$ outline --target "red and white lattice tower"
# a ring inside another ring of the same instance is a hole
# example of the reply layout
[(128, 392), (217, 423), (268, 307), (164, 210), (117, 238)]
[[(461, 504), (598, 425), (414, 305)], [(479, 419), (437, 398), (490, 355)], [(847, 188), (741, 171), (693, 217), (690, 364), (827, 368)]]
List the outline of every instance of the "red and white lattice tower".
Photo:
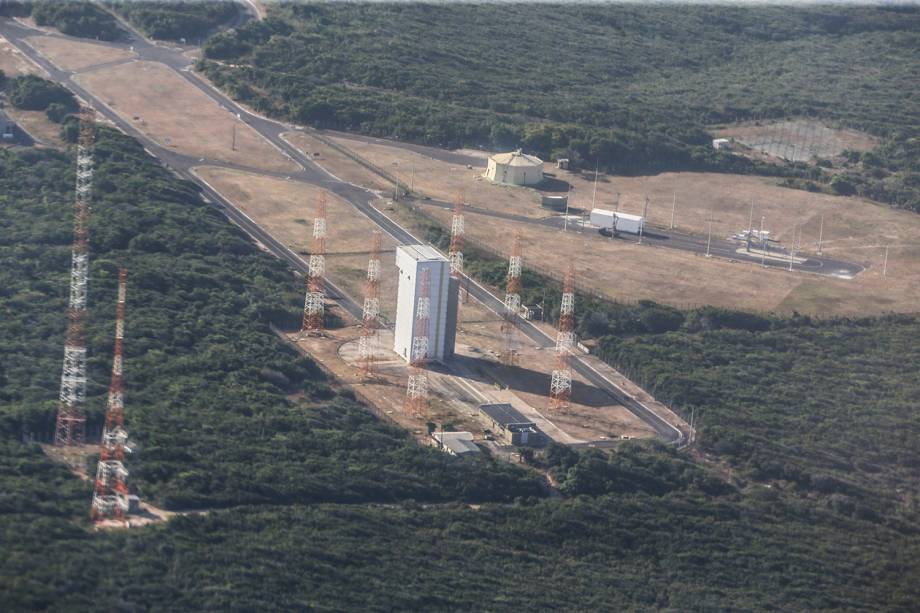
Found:
[(522, 272), (522, 249), (520, 232), (516, 232), (514, 238), (506, 281), (506, 291), (504, 305), (503, 321), (501, 328), (503, 343), (501, 358), (502, 364), (513, 365), (517, 362), (517, 354), (518, 350), (516, 336), (516, 327), (521, 305), (521, 298), (520, 294), (522, 286), (521, 276)]
[(456, 196), (451, 225), (451, 240), (448, 255), (451, 276), (458, 279), (462, 276), (464, 264), (463, 253), (465, 226), (463, 210), (464, 204), (463, 192), (459, 191)]
[(427, 370), (430, 315), (430, 269), (424, 268), (419, 271), (418, 291), (412, 341), (406, 403), (406, 411), (410, 416), (423, 418), (427, 415), (428, 407), (428, 374)]
[(96, 521), (107, 519), (122, 519), (128, 509), (127, 471), (123, 464), (128, 436), (124, 426), (123, 369), (123, 349), (127, 269), (122, 268), (119, 272), (118, 297), (116, 312), (116, 329), (112, 371), (105, 423), (100, 448), (100, 458), (97, 468), (91, 512), (92, 518)]
[(575, 344), (574, 321), (574, 266), (570, 265), (565, 277), (560, 310), (559, 324), (555, 349), (556, 355), (556, 366), (552, 373), (550, 395), (552, 409), (562, 409), (567, 407), (571, 398), (572, 384), (572, 372), (570, 366), (570, 357)]
[(309, 264), (303, 322), (301, 331), (302, 335), (322, 333), (324, 320), (325, 286), (324, 278), (325, 272), (325, 260), (326, 248), (325, 244), (326, 230), (326, 195), (323, 191), (319, 197), (316, 214), (313, 226), (313, 239)]
[(368, 265), (362, 319), (362, 331), (359, 340), (359, 354), (358, 363), (360, 368), (365, 375), (372, 376), (376, 371), (376, 355), (377, 335), (380, 327), (379, 318), (380, 303), (379, 298), (379, 282), (381, 266), (380, 258), (381, 240), (381, 235), (380, 231), (374, 231)]
[(84, 109), (81, 115), (76, 165), (76, 189), (74, 213), (74, 232), (69, 299), (68, 322), (55, 433), (55, 444), (65, 446), (82, 444), (85, 439), (85, 416), (84, 409), (86, 386), (86, 359), (85, 328), (87, 317), (87, 293), (89, 266), (89, 241), (88, 224), (92, 192), (94, 128), (94, 116), (92, 110)]

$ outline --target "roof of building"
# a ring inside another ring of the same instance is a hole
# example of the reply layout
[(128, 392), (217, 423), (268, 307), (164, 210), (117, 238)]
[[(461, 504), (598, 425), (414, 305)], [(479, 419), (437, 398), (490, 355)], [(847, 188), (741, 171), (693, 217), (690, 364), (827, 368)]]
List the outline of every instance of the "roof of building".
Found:
[(446, 261), (448, 260), (434, 248), (428, 245), (415, 244), (417, 245), (401, 245), (396, 248), (401, 250), (407, 255), (416, 261)]
[(506, 403), (500, 404), (489, 404), (480, 406), (480, 411), (497, 423), (506, 427), (512, 425), (524, 425), (535, 426), (534, 422), (523, 415), (511, 405)]
[(535, 156), (525, 154), (520, 150), (511, 152), (496, 154), (489, 158), (498, 164), (513, 166), (526, 166), (530, 167), (543, 165), (543, 161)]
[(628, 214), (629, 213), (616, 212), (615, 215), (619, 218), (635, 221), (643, 221), (644, 218), (640, 215)]
[(461, 455), (471, 453), (480, 453), (480, 448), (473, 443), (473, 435), (469, 432), (435, 432), (433, 435), (435, 439), (452, 452), (457, 455)]

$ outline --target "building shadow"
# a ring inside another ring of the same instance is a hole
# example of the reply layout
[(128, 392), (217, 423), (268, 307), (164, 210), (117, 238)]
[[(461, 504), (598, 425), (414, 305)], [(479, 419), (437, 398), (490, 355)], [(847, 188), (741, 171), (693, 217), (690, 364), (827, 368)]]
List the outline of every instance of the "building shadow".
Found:
[[(461, 355), (455, 355), (450, 361), (449, 366), (439, 364), (430, 366), (433, 371), (456, 376), (464, 376), (481, 383), (492, 385), (498, 384), (514, 391), (545, 395), (549, 394), (552, 373), (533, 370), (521, 365), (507, 366), (486, 358)], [(572, 393), (573, 402), (591, 407), (601, 407), (619, 404), (616, 399), (605, 390), (578, 380), (573, 380)]]

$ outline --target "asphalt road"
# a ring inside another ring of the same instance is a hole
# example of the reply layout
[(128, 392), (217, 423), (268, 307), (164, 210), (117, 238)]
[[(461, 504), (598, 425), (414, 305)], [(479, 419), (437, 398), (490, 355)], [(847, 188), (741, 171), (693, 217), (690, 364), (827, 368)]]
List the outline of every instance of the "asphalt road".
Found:
[[(235, 114), (302, 167), (300, 172), (284, 174), (254, 170), (263, 174), (288, 177), (322, 187), (343, 198), (401, 244), (424, 243), (373, 207), (371, 202), (378, 197), (367, 189), (338, 180), (281, 138), (282, 133), (290, 131), (295, 127), (250, 113), (194, 75), (188, 68), (191, 61), (181, 53), (184, 49), (151, 43), (135, 33), (135, 39), (125, 44), (109, 43), (114, 47), (127, 48), (130, 44), (141, 60), (160, 62), (174, 69), (188, 81), (230, 112)], [(144, 144), (148, 151), (181, 176), (201, 186), (205, 193), (224, 214), (272, 252), (303, 274), (308, 266), (300, 257), (275, 239), (205, 182), (190, 171), (196, 165), (208, 165), (229, 168), (240, 167), (213, 160), (202, 160), (182, 155), (161, 146), (136, 129), (91, 93), (74, 82), (71, 72), (59, 70), (21, 40), (28, 36), (49, 34), (28, 28), (8, 19), (0, 19), (0, 33), (22, 52), (43, 67), (53, 80), (71, 89), (122, 130)], [(653, 429), (665, 442), (682, 443), (684, 435), (640, 402), (630, 396), (576, 355), (571, 361), (571, 368), (589, 382), (605, 392)], [(503, 301), (473, 280), (465, 279), (470, 295), (499, 316), (504, 310)], [(521, 320), (519, 327), (524, 334), (542, 348), (555, 347), (555, 340), (529, 322)], [(327, 281), (330, 296), (356, 317), (361, 318), (361, 308), (335, 285)]]

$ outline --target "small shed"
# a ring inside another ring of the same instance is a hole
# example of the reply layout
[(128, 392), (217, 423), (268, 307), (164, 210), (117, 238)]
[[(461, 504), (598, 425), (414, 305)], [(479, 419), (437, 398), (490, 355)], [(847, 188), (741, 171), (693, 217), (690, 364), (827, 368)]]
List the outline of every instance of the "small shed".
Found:
[(732, 140), (725, 138), (719, 138), (712, 141), (713, 148), (716, 150), (728, 150), (731, 148)]

